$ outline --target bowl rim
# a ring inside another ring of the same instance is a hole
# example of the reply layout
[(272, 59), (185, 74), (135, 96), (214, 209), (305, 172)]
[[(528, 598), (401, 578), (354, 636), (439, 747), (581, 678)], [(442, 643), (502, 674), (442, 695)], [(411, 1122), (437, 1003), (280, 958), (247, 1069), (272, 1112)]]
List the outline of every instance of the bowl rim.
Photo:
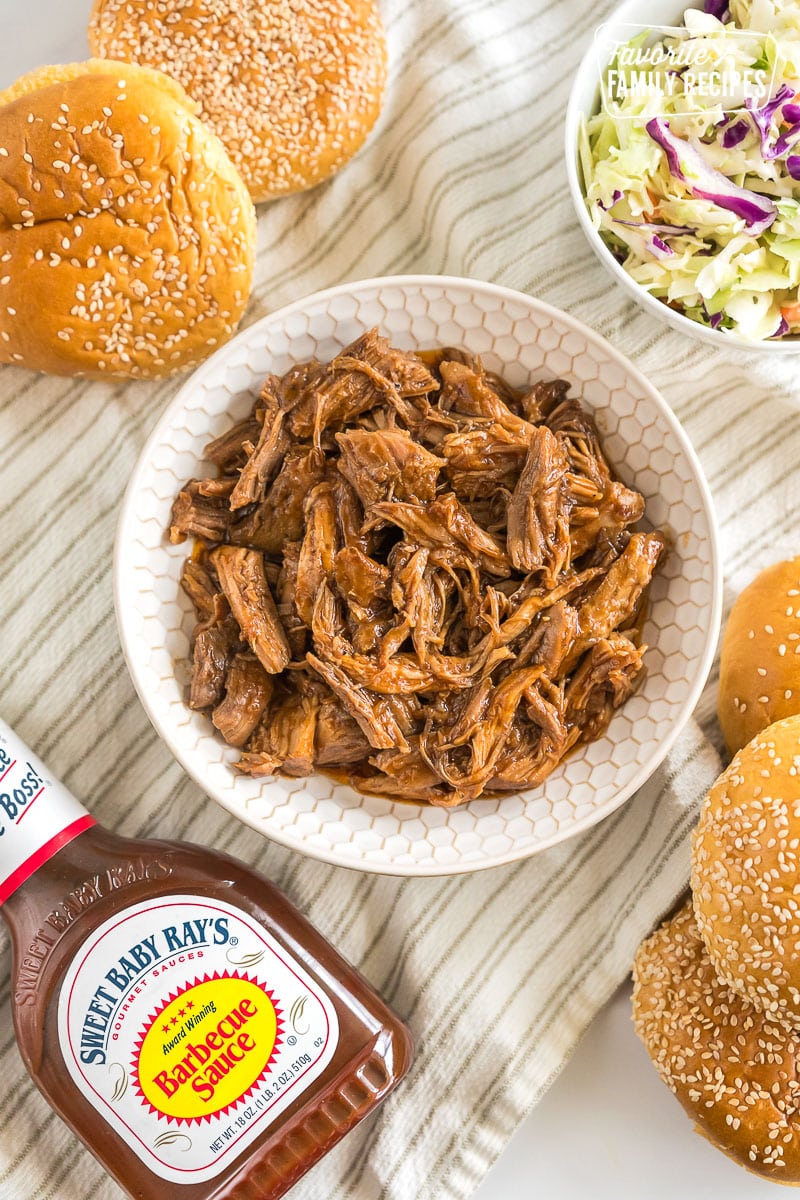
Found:
[[(564, 135), (565, 162), (570, 196), (580, 226), (596, 257), (616, 281), (620, 283), (643, 308), (674, 329), (713, 346), (771, 355), (790, 355), (800, 353), (800, 335), (793, 341), (775, 340), (751, 341), (736, 333), (712, 329), (671, 308), (656, 298), (629, 275), (614, 256), (593, 225), (587, 207), (581, 178), (578, 149), (578, 132), (581, 118), (588, 113), (579, 100), (579, 93), (583, 93), (588, 76), (597, 74), (594, 37), (575, 71), (565, 110)], [(623, 0), (603, 19), (602, 24), (627, 21), (634, 23), (631, 14), (640, 13), (645, 6), (644, 0)], [(648, 13), (660, 7), (680, 8), (682, 14), (689, 8), (703, 8), (702, 0), (676, 0), (670, 5), (668, 0), (649, 0)], [(654, 19), (648, 22), (654, 26), (660, 23)]]
[[(411, 877), (439, 877), (472, 873), (521, 861), (583, 832), (618, 810), (653, 776), (675, 743), (695, 709), (713, 663), (720, 631), (723, 594), (722, 560), (716, 511), (703, 468), (686, 432), (660, 392), (634, 364), (601, 335), (569, 313), (529, 295), (498, 284), (459, 276), (415, 274), (374, 277), (349, 281), (306, 295), (265, 315), (244, 328), (189, 374), (158, 418), (139, 455), (124, 493), (117, 521), (113, 553), (113, 598), (119, 640), (132, 683), (150, 723), (175, 759), (206, 796), (261, 835), (300, 854), (332, 865), (379, 875)], [(674, 719), (669, 732), (629, 782), (615, 795), (613, 805), (586, 814), (563, 832), (559, 830), (533, 847), (513, 848), (486, 861), (449, 864), (418, 862), (405, 864), (345, 861), (332, 850), (302, 847), (267, 820), (251, 817), (216, 793), (164, 731), (138, 677), (133, 644), (134, 634), (126, 623), (123, 590), (124, 538), (143, 476), (149, 471), (153, 451), (183, 408), (187, 394), (203, 384), (205, 378), (258, 328), (337, 297), (372, 288), (435, 288), (441, 290), (464, 286), (489, 294), (505, 303), (522, 304), (572, 327), (617, 364), (651, 398), (689, 464), (707, 516), (711, 597), (708, 625), (703, 650), (696, 663), (693, 684)]]

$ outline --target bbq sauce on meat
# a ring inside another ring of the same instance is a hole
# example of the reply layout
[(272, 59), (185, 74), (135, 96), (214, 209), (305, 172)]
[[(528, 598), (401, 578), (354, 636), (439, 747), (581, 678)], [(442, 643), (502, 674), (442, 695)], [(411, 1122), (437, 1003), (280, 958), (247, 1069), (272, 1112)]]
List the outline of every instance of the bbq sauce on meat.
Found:
[(22, 1057), (40, 1092), (125, 1191), (139, 1200), (277, 1199), (383, 1099), (409, 1069), (412, 1052), (409, 1032), (367, 983), (265, 878), (228, 856), (191, 844), (122, 838), (104, 829), (0, 720), (0, 910), (11, 934), (14, 1025)]
[(616, 479), (594, 420), (565, 380), (538, 380), (518, 390), (462, 349), (403, 352), (373, 329), (365, 331), (329, 362), (298, 363), (281, 378), (268, 376), (248, 415), (205, 447), (209, 474), (187, 481), (173, 501), (169, 541), (195, 540), (180, 581), (197, 617), (191, 636), (190, 709), (204, 713), (227, 743), (241, 751), (234, 768), (254, 778), (328, 771), (366, 795), (447, 807), (540, 785), (576, 746), (598, 739), (645, 675), (645, 649), (637, 618), (667, 545), (660, 531), (636, 532), (645, 512), (645, 497)]

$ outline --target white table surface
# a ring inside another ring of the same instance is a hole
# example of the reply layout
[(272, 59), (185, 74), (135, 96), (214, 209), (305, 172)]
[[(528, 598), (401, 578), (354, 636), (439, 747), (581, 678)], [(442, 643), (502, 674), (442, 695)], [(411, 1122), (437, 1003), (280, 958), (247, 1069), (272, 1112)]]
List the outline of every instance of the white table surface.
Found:
[[(762, 1182), (725, 1159), (694, 1133), (690, 1122), (657, 1077), (631, 1028), (629, 989), (624, 986), (596, 1020), (559, 1079), (520, 1129), (476, 1194), (474, 1200), (616, 1200), (761, 1200), (778, 1195), (774, 1185)], [(78, 61), (89, 55), (84, 33), (92, 0), (0, 0), (0, 86), (6, 86), (26, 70), (50, 62)]]
[(727, 1159), (693, 1130), (692, 1123), (661, 1081), (633, 1031), (630, 1015), (630, 987), (626, 984), (597, 1017), (562, 1074), (520, 1129), (475, 1195), (473, 1200), (628, 1200), (767, 1200), (793, 1194), (759, 1179)]

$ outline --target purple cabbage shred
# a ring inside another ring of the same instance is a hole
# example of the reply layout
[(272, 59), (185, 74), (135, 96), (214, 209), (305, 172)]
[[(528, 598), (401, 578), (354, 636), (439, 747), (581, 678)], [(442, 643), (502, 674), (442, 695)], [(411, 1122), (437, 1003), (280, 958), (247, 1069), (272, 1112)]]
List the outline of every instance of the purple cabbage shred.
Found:
[[(794, 144), (800, 137), (800, 122), (794, 122), (789, 128), (776, 139), (774, 150), (772, 157), (776, 158), (780, 158), (788, 154)], [(795, 108), (798, 106), (791, 106)]]
[(772, 120), (778, 109), (788, 101), (794, 98), (794, 89), (787, 84), (783, 84), (773, 98), (761, 107), (756, 106), (750, 99), (745, 101), (745, 105), (755, 125), (761, 140), (762, 155), (766, 161), (781, 157), (787, 147), (781, 150), (780, 145), (789, 136), (791, 131), (778, 139), (774, 147), (770, 141)]
[(657, 235), (653, 234), (649, 241), (649, 246), (652, 252), (658, 257), (670, 257), (674, 255), (674, 250), (668, 245)]
[(623, 193), (618, 189), (613, 192), (610, 204), (606, 205), (600, 198), (596, 202), (603, 211), (608, 212), (617, 202), (623, 198)]
[(615, 223), (628, 227), (641, 230), (645, 232), (666, 235), (695, 234), (696, 230), (692, 227), (663, 223), (627, 220), (620, 218), (612, 218)]
[(750, 125), (746, 119), (740, 119), (726, 129), (722, 137), (722, 144), (725, 149), (732, 149), (743, 141), (750, 129)]
[(708, 163), (698, 147), (672, 133), (668, 121), (663, 118), (653, 118), (646, 125), (647, 134), (664, 150), (671, 173), (686, 184), (691, 193), (697, 197), (708, 200), (744, 220), (749, 232), (756, 237), (770, 227), (777, 215), (777, 207), (771, 199), (751, 190), (738, 186)]

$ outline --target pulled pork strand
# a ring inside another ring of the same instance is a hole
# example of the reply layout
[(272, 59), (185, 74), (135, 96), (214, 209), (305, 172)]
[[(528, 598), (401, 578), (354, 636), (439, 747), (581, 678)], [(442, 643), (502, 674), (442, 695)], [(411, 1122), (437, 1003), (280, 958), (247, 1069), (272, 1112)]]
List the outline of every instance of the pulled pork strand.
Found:
[(268, 377), (249, 415), (208, 443), (209, 477), (187, 481), (175, 499), (168, 537), (174, 543), (195, 539), (181, 583), (196, 612), (188, 705), (205, 713), (226, 741), (239, 750), (238, 771), (257, 777), (331, 771), (365, 793), (447, 807), (540, 784), (577, 742), (597, 739), (642, 678), (644, 651), (639, 634), (650, 581), (666, 551), (661, 533), (636, 531), (645, 509), (643, 497), (614, 478), (593, 420), (563, 380), (541, 380), (518, 392), (459, 348), (406, 354), (371, 329), (327, 364), (313, 361), (296, 365), (282, 378)]

